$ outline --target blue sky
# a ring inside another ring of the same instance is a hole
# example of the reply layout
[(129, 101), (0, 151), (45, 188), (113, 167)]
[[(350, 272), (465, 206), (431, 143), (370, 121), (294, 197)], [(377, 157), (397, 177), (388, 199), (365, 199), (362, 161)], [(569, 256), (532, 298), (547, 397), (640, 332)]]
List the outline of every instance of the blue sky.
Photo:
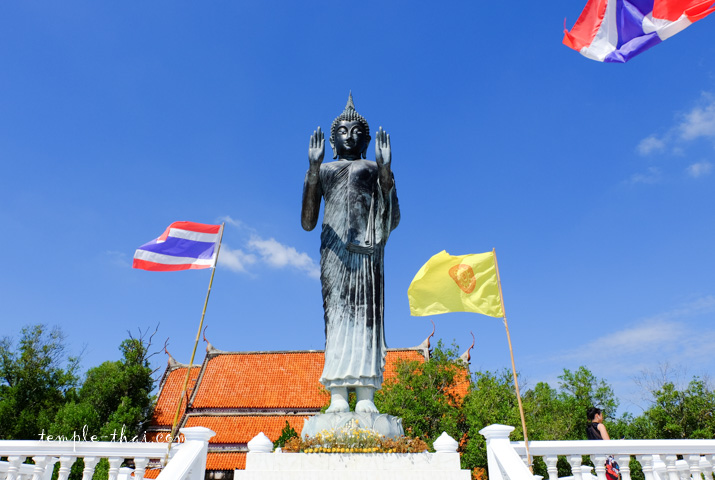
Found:
[[(18, 338), (21, 326), (40, 322), (63, 327), (74, 353), (85, 347), (84, 368), (120, 357), (117, 347), (128, 330), (159, 328), (155, 345), (169, 338), (169, 351), (181, 362), (189, 359), (209, 281), (209, 271), (154, 273), (131, 269), (134, 249), (159, 235), (172, 221), (226, 222), (223, 248), (206, 317), (207, 337), (218, 348), (231, 351), (322, 349), (324, 338), (318, 267), (319, 229), (303, 232), (299, 219), (309, 135), (318, 125), (327, 130), (352, 90), (358, 112), (391, 134), (395, 177), (403, 218), (386, 247), (386, 334), (389, 347), (417, 346), (431, 331), (430, 317), (410, 317), (406, 292), (412, 277), (426, 260), (443, 249), (455, 255), (497, 250), (516, 363), (526, 388), (544, 380), (555, 386), (562, 369), (584, 365), (613, 385), (624, 409), (638, 414), (644, 401), (633, 378), (666, 366), (684, 378), (715, 373), (715, 19), (705, 19), (625, 65), (599, 64), (561, 45), (564, 17), (570, 28), (586, 0), (561, 0), (526, 5), (504, 2), (248, 2), (3, 2), (0, 6), (0, 214), (3, 266), (0, 270), (0, 334)], [(435, 315), (436, 337), (465, 349), (476, 335), (471, 369), (499, 370), (511, 365), (502, 321), (474, 314)]]

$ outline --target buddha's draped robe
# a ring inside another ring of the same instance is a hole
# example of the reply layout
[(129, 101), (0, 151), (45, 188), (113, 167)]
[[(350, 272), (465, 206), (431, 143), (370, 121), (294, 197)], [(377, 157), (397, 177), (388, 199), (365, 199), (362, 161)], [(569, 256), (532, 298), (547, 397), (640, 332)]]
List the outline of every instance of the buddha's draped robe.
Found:
[(321, 239), (321, 278), (325, 317), (326, 344), (325, 349), (325, 366), (319, 381), (328, 388), (365, 386), (380, 389), (382, 382), (386, 350), (383, 325), (384, 289), (383, 262), (385, 244), (390, 233), (399, 224), (400, 214), (394, 185), (385, 199), (378, 178), (378, 168), (375, 162), (363, 160), (339, 160), (321, 165), (319, 178), (321, 191), (325, 201)]

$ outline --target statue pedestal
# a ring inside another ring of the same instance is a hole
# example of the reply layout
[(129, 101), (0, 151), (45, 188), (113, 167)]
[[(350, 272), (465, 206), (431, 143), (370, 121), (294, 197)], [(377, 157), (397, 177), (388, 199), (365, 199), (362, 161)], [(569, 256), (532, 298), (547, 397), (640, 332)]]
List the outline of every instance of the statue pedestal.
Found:
[(233, 480), (334, 480), (338, 478), (342, 480), (471, 480), (470, 471), (460, 469), (460, 458), (457, 452), (457, 442), (445, 434), (434, 442), (436, 453), (408, 453), (404, 454), (392, 453), (285, 453), (279, 452), (271, 453), (272, 447), (270, 440), (261, 433), (248, 444), (249, 449), (245, 470), (235, 470)]
[(306, 420), (301, 435), (303, 437), (313, 437), (318, 433), (324, 430), (338, 429), (353, 421), (357, 421), (360, 428), (365, 428), (374, 430), (381, 435), (390, 438), (397, 438), (404, 435), (404, 431), (402, 425), (402, 419), (389, 415), (377, 413), (343, 412), (345, 413), (328, 413), (316, 415)]
[(367, 479), (384, 480), (470, 480), (471, 476), (469, 470), (460, 470), (459, 454), (455, 452), (451, 453), (411, 453), (406, 454), (366, 453), (345, 454), (341, 453), (256, 453), (248, 452), (247, 457), (246, 470), (235, 470), (234, 480), (336, 480), (363, 480)]

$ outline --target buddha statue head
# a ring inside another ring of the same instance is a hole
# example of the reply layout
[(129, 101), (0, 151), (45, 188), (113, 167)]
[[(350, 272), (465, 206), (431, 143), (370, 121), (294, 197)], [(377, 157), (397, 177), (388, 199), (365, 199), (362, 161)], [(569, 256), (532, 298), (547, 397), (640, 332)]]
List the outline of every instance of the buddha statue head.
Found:
[(369, 125), (365, 118), (358, 114), (354, 106), (352, 95), (350, 92), (348, 101), (344, 111), (332, 122), (330, 137), (329, 141), (334, 152), (333, 159), (340, 157), (341, 159), (354, 160), (362, 158), (366, 158), (366, 152), (371, 138), (369, 134)]

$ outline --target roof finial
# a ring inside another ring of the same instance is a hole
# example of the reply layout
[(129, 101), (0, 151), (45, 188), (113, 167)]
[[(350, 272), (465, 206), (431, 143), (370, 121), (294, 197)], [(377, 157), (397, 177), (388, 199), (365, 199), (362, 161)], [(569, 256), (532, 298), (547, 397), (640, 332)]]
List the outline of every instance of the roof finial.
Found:
[(208, 325), (204, 328), (203, 333), (203, 339), (206, 343), (206, 350), (207, 354), (209, 354), (213, 353), (216, 349), (206, 337), (206, 331), (208, 327)]
[(470, 334), (471, 334), (473, 338), (473, 342), (471, 346), (460, 356), (460, 359), (466, 362), (467, 363), (469, 363), (471, 359), (470, 350), (474, 347), (475, 343), (475, 338), (474, 334), (470, 330)]
[(433, 326), (433, 329), (430, 335), (419, 345), (416, 348), (429, 350), (431, 346), (430, 343), (430, 338), (434, 336), (436, 328), (434, 321), (430, 318), (430, 320)]
[(178, 365), (178, 363), (175, 359), (170, 353), (167, 348), (169, 339), (167, 338), (164, 345), (164, 350), (165, 352), (168, 356), (168, 368), (172, 368)]

